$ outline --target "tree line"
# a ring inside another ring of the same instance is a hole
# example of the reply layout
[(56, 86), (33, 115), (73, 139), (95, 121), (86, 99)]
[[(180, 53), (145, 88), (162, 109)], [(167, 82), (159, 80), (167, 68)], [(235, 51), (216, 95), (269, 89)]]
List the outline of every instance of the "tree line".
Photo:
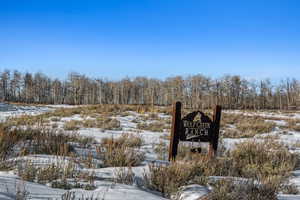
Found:
[(127, 78), (118, 81), (114, 81), (103, 79), (93, 79), (81, 74), (71, 72), (65, 80), (60, 80), (56, 78), (51, 78), (42, 73), (21, 73), (18, 71), (3, 70), (0, 74), (0, 101), (6, 101), (28, 103), (51, 104), (72, 104), (76, 105), (89, 104), (123, 104), (170, 105), (175, 101), (182, 101), (186, 107), (195, 108), (210, 108), (216, 104), (221, 104), (224, 108), (231, 109), (282, 109), (293, 108), (300, 105), (300, 82), (295, 79), (285, 79), (273, 85), (269, 79), (256, 81), (246, 79), (236, 75), (227, 75), (220, 78), (212, 78), (202, 75), (196, 75), (184, 77), (180, 76), (170, 77), (163, 80), (143, 77)]

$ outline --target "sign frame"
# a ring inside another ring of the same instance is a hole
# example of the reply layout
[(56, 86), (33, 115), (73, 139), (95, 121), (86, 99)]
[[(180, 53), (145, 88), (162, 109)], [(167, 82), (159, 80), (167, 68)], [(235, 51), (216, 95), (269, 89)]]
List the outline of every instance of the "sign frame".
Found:
[[(189, 141), (200, 140), (200, 142), (208, 142), (209, 144), (208, 155), (210, 159), (215, 156), (217, 152), (219, 135), (220, 124), (222, 107), (220, 105), (216, 105), (214, 109), (213, 119), (212, 120), (201, 111), (196, 111), (188, 114), (183, 118), (181, 118), (181, 113), (182, 103), (178, 101), (173, 104), (171, 136), (169, 150), (169, 161), (176, 159), (178, 148), (179, 141)], [(198, 114), (202, 115), (201, 116), (201, 121), (193, 121)], [(186, 136), (187, 134), (192, 137), (187, 138)]]

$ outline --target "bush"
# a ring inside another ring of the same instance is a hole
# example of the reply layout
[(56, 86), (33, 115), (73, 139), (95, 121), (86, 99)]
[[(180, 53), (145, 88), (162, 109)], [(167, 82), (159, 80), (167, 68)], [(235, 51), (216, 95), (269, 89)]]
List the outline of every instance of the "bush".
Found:
[(52, 120), (51, 121), (55, 122), (59, 122), (61, 119), (58, 117), (54, 117), (50, 119)]
[(104, 162), (104, 166), (109, 167), (114, 166), (112, 167), (123, 166), (136, 166), (140, 164), (144, 159), (145, 158), (144, 153), (139, 150), (140, 147), (142, 143), (142, 139), (140, 137), (126, 134), (125, 134), (119, 138), (116, 139), (112, 138), (105, 138), (102, 140), (101, 147), (97, 147), (97, 151), (100, 157), (103, 161)]
[(115, 176), (116, 176), (114, 181), (117, 183), (125, 184), (130, 185), (132, 185), (134, 183), (134, 179), (135, 175), (133, 172), (131, 167), (127, 168), (123, 167), (121, 168), (117, 168), (114, 172)]
[(295, 131), (300, 131), (300, 127), (299, 123), (300, 125), (300, 120), (298, 119), (288, 119), (290, 120), (286, 120), (288, 128)]
[(120, 146), (122, 147), (115, 148), (111, 145), (107, 145), (109, 146), (105, 146), (102, 150), (98, 151), (98, 152), (104, 163), (105, 168), (106, 167), (110, 167), (129, 166), (136, 166), (140, 165), (143, 160), (144, 162), (144, 153), (131, 148), (124, 146)]
[(150, 123), (138, 123), (137, 125), (137, 129), (146, 130), (148, 130), (154, 132), (163, 132), (165, 128), (166, 129), (170, 128), (165, 124), (166, 123), (161, 122), (154, 122)]
[(18, 170), (17, 172), (20, 177), (24, 180), (32, 182), (36, 182), (44, 184), (53, 182), (55, 180), (62, 178), (74, 178), (78, 172), (76, 171), (75, 170), (74, 165), (69, 164), (69, 165), (56, 164), (52, 164), (44, 167), (35, 166), (31, 163), (29, 162), (25, 162), (27, 163), (20, 163), (18, 166)]
[(182, 186), (193, 183), (190, 181), (196, 180), (195, 178), (198, 177), (197, 181), (198, 180), (201, 180), (201, 183), (197, 182), (199, 184), (206, 184), (206, 178), (199, 179), (200, 175), (195, 173), (195, 165), (191, 164), (175, 162), (173, 162), (169, 165), (151, 164), (149, 166), (149, 173), (144, 173), (144, 183), (146, 187), (152, 190), (158, 191), (162, 193), (164, 197), (170, 197), (171, 194), (176, 192)]
[(249, 141), (238, 144), (234, 150), (230, 152), (229, 156), (232, 160), (232, 164), (237, 173), (237, 177), (238, 176), (253, 178), (262, 178), (276, 176), (274, 177), (284, 178), (288, 176), (293, 169), (295, 169), (298, 163), (298, 155), (293, 154), (289, 152), (288, 148), (279, 143), (269, 141), (263, 142)]
[(224, 157), (217, 157), (212, 159), (208, 159), (204, 156), (194, 154), (190, 162), (195, 163), (197, 169), (199, 174), (207, 176), (228, 176), (250, 178), (258, 180), (271, 179), (276, 180), (280, 182), (284, 181), (297, 166), (299, 161), (299, 156), (296, 154), (290, 153), (286, 147), (279, 143), (269, 141), (259, 142), (254, 140), (252, 141), (248, 141), (237, 144), (235, 148), (229, 152), (225, 153)]
[[(75, 169), (75, 165), (71, 163), (67, 164), (67, 165), (59, 163), (41, 167), (39, 166), (34, 166), (32, 163), (29, 162), (25, 163), (21, 163), (18, 167), (17, 173), (23, 180), (32, 182), (36, 182), (42, 184), (46, 184), (50, 183), (52, 187), (57, 188), (67, 189), (76, 188), (91, 188), (94, 184), (95, 177), (93, 173), (87, 173), (81, 172)], [(73, 184), (67, 182), (68, 179), (73, 179), (75, 183)], [(87, 182), (89, 185), (79, 184), (78, 181), (83, 182)]]
[[(221, 188), (219, 188), (221, 192), (225, 190), (231, 194), (229, 195), (236, 195), (240, 192), (247, 191), (249, 187), (261, 194), (264, 197), (272, 199), (274, 193), (282, 189), (282, 186), (286, 179), (297, 166), (298, 162), (298, 155), (290, 153), (286, 147), (279, 143), (269, 141), (259, 142), (254, 140), (252, 141), (248, 141), (237, 144), (236, 148), (231, 151), (226, 153), (223, 157), (217, 157), (210, 159), (205, 155), (197, 154), (193, 154), (186, 152), (185, 156), (177, 157), (177, 161), (167, 166), (157, 165), (150, 165), (150, 170), (149, 174), (146, 174), (144, 179), (148, 188), (161, 192), (166, 196), (169, 196), (181, 186), (197, 182), (205, 184), (205, 177), (214, 176), (227, 176), (248, 178), (248, 179), (257, 181), (263, 185), (242, 182), (243, 186), (239, 188), (236, 187), (232, 188), (230, 184)], [(247, 197), (251, 199), (255, 200), (255, 195), (254, 193)], [(224, 199), (234, 199), (234, 196), (224, 196)], [(216, 194), (218, 196), (213, 196), (213, 199), (223, 199)], [(187, 155), (189, 155), (190, 159), (187, 159)], [(271, 198), (268, 197), (269, 194)]]
[(292, 184), (284, 184), (286, 185), (282, 185), (281, 190), (281, 191), (283, 194), (287, 194), (298, 195), (299, 193), (298, 187), (296, 185)]
[[(51, 182), (60, 178), (61, 178), (63, 171), (63, 169), (59, 166), (53, 164), (43, 168), (41, 168), (37, 169), (37, 171), (36, 178), (38, 183), (45, 184), (49, 182)], [(24, 180), (26, 180), (25, 178)]]
[(168, 158), (168, 148), (169, 148), (167, 144), (164, 141), (160, 140), (160, 143), (156, 145), (155, 144), (154, 151), (156, 153), (157, 157), (157, 159), (162, 160), (167, 160)]
[(82, 121), (81, 124), (83, 127), (88, 128), (101, 128), (107, 130), (122, 130), (120, 122), (116, 119), (108, 118), (101, 118), (99, 117), (95, 119), (90, 119)]
[(102, 124), (102, 128), (106, 130), (122, 130), (121, 126), (120, 121), (119, 121), (116, 119), (108, 119), (104, 120)]
[(271, 122), (267, 122), (262, 119), (258, 118), (258, 119), (247, 120), (243, 120), (243, 121), (237, 124), (237, 128), (242, 132), (251, 132), (255, 134), (269, 133), (270, 132), (275, 128), (275, 123)]
[(15, 146), (23, 137), (24, 139), (23, 131), (13, 130), (9, 127), (4, 126), (4, 124), (1, 124), (0, 127), (0, 160), (4, 160), (12, 153), (14, 145)]
[[(228, 138), (249, 138), (259, 134), (272, 132), (271, 131), (275, 128), (276, 124), (272, 122), (265, 121), (265, 118), (256, 116), (250, 116), (224, 113), (222, 119), (221, 123), (222, 129), (222, 136)], [(236, 126), (236, 128), (232, 128), (227, 125), (232, 125)]]
[(112, 138), (103, 138), (101, 142), (103, 146), (112, 146), (116, 148), (122, 147), (123, 146), (135, 148), (140, 148), (144, 142), (141, 136), (140, 135), (124, 133), (119, 137), (117, 138), (110, 137)]
[(81, 125), (81, 122), (77, 120), (71, 120), (69, 121), (68, 121), (64, 123), (64, 129), (67, 130), (79, 130)]
[(212, 193), (209, 193), (207, 197), (204, 198), (207, 200), (277, 200), (277, 185), (273, 185), (272, 183), (262, 184), (264, 183), (257, 183), (254, 181), (235, 181), (231, 179), (225, 179), (218, 181), (214, 184)]
[(51, 129), (35, 129), (27, 128), (25, 129), (0, 126), (0, 159), (5, 160), (9, 156), (13, 156), (31, 154), (44, 154), (65, 156), (69, 155), (74, 150), (70, 142), (76, 142), (81, 145), (85, 146), (94, 140), (91, 138), (86, 138), (80, 137), (76, 134), (66, 134), (59, 130)]
[(18, 175), (23, 179), (21, 180), (31, 181), (29, 182), (34, 182), (36, 179), (37, 174), (37, 170), (36, 169), (32, 163), (26, 163), (23, 165), (19, 165), (17, 171), (18, 169)]

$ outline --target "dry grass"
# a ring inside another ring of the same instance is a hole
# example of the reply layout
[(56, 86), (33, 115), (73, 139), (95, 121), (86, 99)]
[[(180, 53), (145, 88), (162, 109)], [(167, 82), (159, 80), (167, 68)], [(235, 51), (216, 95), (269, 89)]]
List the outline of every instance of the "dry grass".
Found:
[(239, 130), (231, 128), (226, 128), (222, 130), (221, 131), (221, 136), (224, 138), (251, 138), (255, 136), (257, 134), (253, 131), (249, 132), (240, 132)]
[(101, 146), (97, 148), (97, 152), (100, 157), (103, 161), (105, 167), (131, 166), (137, 166), (141, 164), (141, 162), (143, 162), (145, 158), (144, 153), (140, 151), (140, 148), (143, 143), (141, 137), (129, 134), (125, 134), (120, 137), (116, 139), (112, 138), (104, 138), (102, 141)]
[(213, 186), (213, 192), (209, 193), (209, 195), (201, 199), (204, 200), (277, 200), (277, 186), (272, 183), (257, 183), (254, 181), (235, 181), (231, 179), (222, 179), (224, 180), (217, 181)]
[(163, 132), (165, 128), (166, 129), (170, 129), (170, 126), (164, 122), (153, 122), (151, 123), (138, 123), (137, 125), (137, 129), (144, 130), (146, 130), (154, 132)]
[[(181, 186), (194, 183), (207, 184), (207, 176), (230, 176), (243, 177), (261, 181), (263, 185), (258, 185), (251, 182), (245, 182), (239, 187), (232, 185), (230, 181), (214, 185), (216, 195), (209, 198), (214, 199), (223, 199), (218, 196), (224, 194), (224, 200), (229, 200), (233, 196), (241, 197), (246, 193), (250, 199), (256, 199), (255, 193), (259, 194), (269, 200), (265, 194), (273, 194), (280, 190), (292, 193), (296, 192), (293, 187), (280, 187), (297, 165), (298, 157), (290, 153), (286, 147), (281, 144), (269, 141), (264, 143), (254, 141), (241, 143), (233, 150), (220, 157), (215, 158), (211, 160), (202, 155), (190, 153), (190, 147), (183, 145), (179, 146), (178, 162), (174, 162), (167, 166), (154, 164), (150, 166), (150, 173), (145, 175), (145, 185), (149, 188), (161, 192), (167, 197), (178, 190)], [(64, 127), (68, 130), (76, 130), (81, 127), (111, 129), (119, 130), (120, 122), (114, 119), (111, 115), (119, 115), (124, 116), (129, 115), (128, 111), (134, 111), (140, 113), (146, 113), (146, 119), (155, 120), (159, 119), (156, 112), (162, 112), (159, 107), (135, 106), (104, 106), (96, 105), (69, 109), (61, 109), (57, 112), (46, 114), (28, 119), (26, 117), (11, 121), (8, 129), (3, 126), (0, 132), (0, 156), (4, 160), (14, 154), (15, 147), (21, 147), (23, 155), (31, 153), (38, 153), (58, 155), (69, 155), (74, 153), (72, 145), (74, 142), (86, 147), (94, 143), (90, 139), (86, 139), (68, 136), (57, 131), (25, 129), (12, 129), (13, 126), (43, 124), (48, 123), (49, 119), (53, 121), (59, 121), (61, 117), (71, 116), (75, 114), (94, 117), (81, 121), (72, 121)], [(128, 166), (138, 166), (143, 162), (145, 157), (140, 148), (143, 144), (142, 138), (135, 134), (124, 134), (118, 138), (105, 138), (97, 148), (98, 158), (103, 159), (103, 167)], [(265, 122), (263, 118), (258, 118), (239, 115), (226, 115), (222, 117), (223, 128), (229, 124), (237, 127), (237, 132), (229, 132), (228, 127), (224, 137), (252, 137), (258, 134), (271, 132), (276, 125), (271, 122)], [(68, 188), (73, 187), (65, 179), (57, 178), (63, 171), (51, 166), (36, 171), (34, 166), (28, 166), (26, 171), (21, 173), (27, 180), (38, 181), (44, 184), (48, 181), (52, 182), (55, 187)], [(138, 123), (139, 129), (161, 132), (169, 127), (170, 118), (168, 122), (162, 120), (148, 124), (144, 123)], [(134, 175), (130, 169), (117, 172), (116, 182), (132, 184), (134, 180)], [(167, 158), (167, 152), (168, 148), (164, 142), (160, 142), (154, 149), (159, 158), (163, 160)], [(93, 167), (93, 156), (89, 156), (84, 162), (86, 167)], [(73, 173), (72, 177), (79, 180), (79, 175)], [(62, 177), (70, 177), (64, 173)], [(162, 111), (168, 113), (168, 108)], [(295, 126), (294, 122), (290, 124)], [(273, 180), (268, 182), (265, 180)]]
[(81, 121), (77, 120), (71, 120), (64, 123), (64, 129), (69, 131), (74, 130), (79, 130), (81, 126)]
[(116, 119), (111, 118), (99, 117), (95, 118), (97, 119), (93, 119), (79, 120), (71, 120), (65, 123), (64, 125), (64, 129), (67, 130), (77, 130), (81, 128), (81, 127), (88, 128), (100, 128), (106, 130), (122, 130), (120, 122)]
[(169, 148), (167, 144), (164, 141), (160, 140), (160, 142), (154, 146), (154, 152), (156, 153), (158, 161), (159, 160), (167, 160), (168, 158), (168, 152)]
[(265, 142), (259, 142), (251, 141), (249, 142), (244, 142), (237, 145), (235, 149), (229, 153), (229, 157), (231, 157), (233, 162), (232, 164), (236, 172), (236, 176), (240, 176), (244, 177), (261, 179), (268, 177), (272, 177), (280, 179), (283, 179), (289, 176), (291, 171), (295, 169), (299, 161), (299, 156), (295, 154), (290, 153), (287, 147), (283, 145), (276, 142), (269, 141)]
[[(189, 160), (193, 159), (193, 155), (195, 155), (195, 154), (191, 152), (191, 148), (192, 148), (190, 144), (187, 144), (179, 143), (178, 148), (178, 150), (176, 158), (180, 160)], [(157, 157), (157, 159), (162, 160), (166, 160), (168, 159), (169, 145), (165, 142), (161, 140), (160, 141), (158, 144), (154, 145), (154, 152), (156, 153)]]
[(298, 119), (289, 119), (291, 120), (287, 120), (287, 128), (291, 130), (300, 132), (300, 120)]
[(59, 122), (61, 119), (62, 118), (56, 117), (52, 117), (50, 120), (54, 122)]
[[(232, 114), (224, 113), (222, 117), (221, 126), (222, 126), (221, 133), (224, 138), (249, 138), (259, 134), (268, 133), (275, 129), (276, 124), (272, 122), (266, 121), (263, 117), (251, 116), (240, 115), (236, 114)], [(232, 127), (228, 126), (231, 125)]]
[(106, 119), (108, 120), (104, 120), (102, 124), (102, 128), (106, 130), (122, 130), (120, 122), (116, 119)]
[[(50, 125), (50, 121), (55, 122), (62, 121), (62, 118), (69, 117), (76, 115), (80, 115), (82, 118), (91, 117), (93, 118), (82, 120), (73, 120), (69, 121), (64, 124), (64, 130), (77, 130), (82, 127), (89, 128), (101, 128), (107, 130), (121, 130), (120, 122), (112, 117), (115, 116), (126, 116), (130, 114), (129, 111), (133, 111), (145, 115), (141, 116), (147, 120), (159, 120), (164, 122), (156, 122), (147, 127), (145, 124), (140, 124), (148, 130), (159, 131), (170, 128), (170, 119), (160, 119), (157, 113), (160, 112), (169, 113), (169, 107), (148, 106), (136, 105), (91, 105), (87, 106), (80, 106), (72, 108), (61, 108), (54, 111), (49, 112), (35, 116), (31, 116), (25, 115), (14, 118), (8, 119), (7, 122), (12, 126), (39, 126), (44, 127)], [(54, 128), (58, 125), (54, 125), (53, 124)]]
[(33, 125), (40, 126), (44, 126), (46, 124), (50, 123), (50, 120), (45, 117), (44, 114), (40, 114), (42, 115), (33, 116), (25, 115), (20, 115), (22, 116), (7, 119), (6, 124), (10, 126), (17, 126), (15, 127), (22, 126), (35, 126)]
[(293, 184), (285, 184), (281, 186), (281, 191), (283, 194), (287, 194), (298, 195), (300, 192), (297, 186)]
[(156, 113), (160, 111), (165, 111), (166, 108), (160, 107), (155, 106), (155, 107), (150, 106), (124, 105), (89, 105), (87, 106), (80, 106), (72, 108), (62, 108), (35, 116), (31, 116), (25, 115), (9, 119), (7, 123), (15, 126), (28, 125), (33, 126), (31, 125), (44, 124), (49, 123), (51, 119), (51, 121), (58, 121), (62, 118), (66, 117), (70, 117), (74, 115), (79, 115), (83, 117), (92, 116), (98, 116), (100, 112), (103, 115), (109, 116), (124, 115), (124, 113), (128, 113), (128, 111), (132, 111), (144, 114), (149, 112)]
[[(274, 194), (274, 191), (278, 192), (282, 187), (282, 185), (291, 174), (291, 171), (295, 170), (299, 163), (299, 156), (289, 152), (288, 148), (281, 144), (271, 141), (259, 142), (255, 141), (241, 142), (232, 151), (225, 153), (223, 157), (217, 157), (213, 159), (208, 159), (205, 155), (189, 153), (188, 148), (187, 148), (185, 156), (177, 157), (177, 161), (167, 166), (157, 165), (150, 165), (150, 172), (145, 177), (148, 188), (162, 192), (165, 196), (169, 196), (181, 186), (188, 184), (194, 183), (197, 177), (202, 177), (197, 180), (205, 180), (205, 177), (214, 176), (226, 176), (247, 178), (251, 180), (256, 180), (263, 184), (262, 186), (246, 183), (240, 188), (233, 188), (228, 191), (226, 187), (221, 189), (233, 194), (242, 193), (248, 190), (247, 188), (252, 188), (263, 196)], [(214, 196), (213, 199), (221, 199), (217, 196)], [(270, 189), (270, 193), (266, 193), (266, 189)], [(255, 194), (250, 194), (249, 198)], [(187, 160), (187, 154), (189, 158)]]
[(263, 120), (259, 119), (253, 119), (252, 117), (252, 120), (249, 119), (241, 121), (241, 122), (236, 125), (237, 129), (242, 132), (252, 132), (255, 134), (269, 133), (270, 132), (275, 128), (275, 123), (269, 122), (267, 122)]
[(116, 138), (103, 138), (101, 142), (103, 146), (111, 146), (115, 148), (118, 148), (124, 146), (134, 148), (140, 148), (143, 144), (144, 142), (141, 136), (136, 134), (133, 134), (123, 133), (120, 137)]
[(279, 135), (278, 133), (274, 134), (271, 134), (261, 135), (257, 137), (255, 138), (257, 139), (261, 139), (268, 140), (272, 141), (270, 140), (276, 141), (280, 139), (280, 134), (282, 134), (284, 133), (282, 131)]
[(25, 129), (9, 127), (0, 124), (0, 159), (3, 161), (9, 157), (14, 156), (32, 154), (44, 154), (55, 155), (66, 156), (73, 152), (73, 148), (71, 143), (76, 143), (82, 147), (87, 146), (94, 141), (92, 138), (85, 138), (81, 137), (76, 134), (66, 134), (59, 130), (53, 129), (35, 129), (27, 128)]
[[(86, 188), (86, 186), (93, 186), (94, 184), (95, 177), (93, 173), (86, 173), (76, 170), (75, 165), (71, 164), (66, 165), (61, 163), (53, 164), (43, 167), (39, 167), (29, 162), (19, 164), (17, 171), (18, 175), (25, 181), (36, 182), (42, 184), (50, 184), (54, 188), (68, 189), (77, 188)], [(72, 179), (74, 183), (68, 183), (67, 179)], [(79, 184), (79, 182), (85, 182), (88, 184)]]
[(145, 114), (141, 116), (141, 117), (143, 121), (154, 120), (160, 120), (160, 118), (158, 114), (156, 113), (148, 113), (150, 114)]
[(160, 135), (160, 139), (166, 140), (170, 140), (171, 136), (170, 137), (170, 133), (166, 133), (168, 134), (165, 134), (161, 136)]
[(221, 157), (217, 157), (213, 159), (207, 159), (206, 155), (186, 153), (191, 157), (187, 160), (187, 156), (183, 157), (184, 162), (188, 165), (196, 165), (197, 173), (204, 176), (228, 176), (250, 178), (260, 180), (268, 178), (276, 179), (283, 182), (298, 165), (299, 159), (298, 155), (290, 153), (285, 146), (276, 142), (267, 141), (263, 142), (251, 141), (247, 141), (239, 144), (231, 151), (227, 152)]
[(117, 148), (113, 148), (112, 146), (108, 145), (109, 146), (105, 146), (99, 150), (98, 149), (98, 153), (103, 161), (104, 168), (105, 167), (110, 167), (129, 166), (137, 166), (141, 164), (141, 163), (144, 159), (144, 153), (140, 152), (128, 147), (124, 146)]
[(123, 167), (121, 168), (117, 168), (114, 172), (116, 178), (113, 180), (117, 183), (125, 184), (130, 185), (132, 185), (134, 183), (134, 179), (135, 175), (133, 172), (131, 167), (127, 168)]
[(300, 140), (296, 140), (298, 141), (294, 141), (296, 142), (292, 144), (292, 147), (295, 148), (300, 148)]
[[(145, 173), (144, 176), (144, 183), (146, 187), (152, 190), (158, 191), (162, 193), (164, 197), (170, 197), (171, 194), (177, 192), (179, 188), (179, 187), (192, 183), (192, 181), (196, 176), (194, 172), (195, 172), (195, 165), (188, 165), (185, 163), (174, 162), (169, 165), (166, 166), (157, 164), (153, 164), (149, 165), (149, 173)], [(197, 181), (201, 180), (201, 182), (196, 182), (199, 184), (203, 184), (207, 183), (205, 178), (201, 179), (198, 178)]]
[(91, 116), (92, 114), (96, 114), (100, 113), (104, 114), (123, 115), (129, 111), (133, 111), (142, 114), (151, 112), (152, 113), (156, 113), (160, 112), (169, 113), (168, 108), (164, 107), (154, 106), (154, 107), (147, 105), (107, 105), (102, 104), (104, 105), (96, 105), (80, 106), (72, 108), (65, 108), (57, 109), (56, 111), (43, 114), (46, 118), (51, 117), (49, 116), (62, 117), (69, 117), (73, 115), (78, 114), (84, 116)]

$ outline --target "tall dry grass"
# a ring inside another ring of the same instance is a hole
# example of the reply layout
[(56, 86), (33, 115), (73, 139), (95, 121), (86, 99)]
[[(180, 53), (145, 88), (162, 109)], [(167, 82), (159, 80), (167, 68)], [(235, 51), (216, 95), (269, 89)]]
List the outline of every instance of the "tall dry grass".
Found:
[(124, 134), (118, 138), (104, 138), (101, 143), (99, 148), (98, 146), (97, 151), (97, 152), (100, 158), (103, 162), (105, 167), (109, 167), (130, 166), (137, 166), (141, 164), (144, 160), (145, 158), (144, 152), (141, 151), (140, 148), (143, 143), (143, 141), (141, 137), (136, 135), (130, 134)]

